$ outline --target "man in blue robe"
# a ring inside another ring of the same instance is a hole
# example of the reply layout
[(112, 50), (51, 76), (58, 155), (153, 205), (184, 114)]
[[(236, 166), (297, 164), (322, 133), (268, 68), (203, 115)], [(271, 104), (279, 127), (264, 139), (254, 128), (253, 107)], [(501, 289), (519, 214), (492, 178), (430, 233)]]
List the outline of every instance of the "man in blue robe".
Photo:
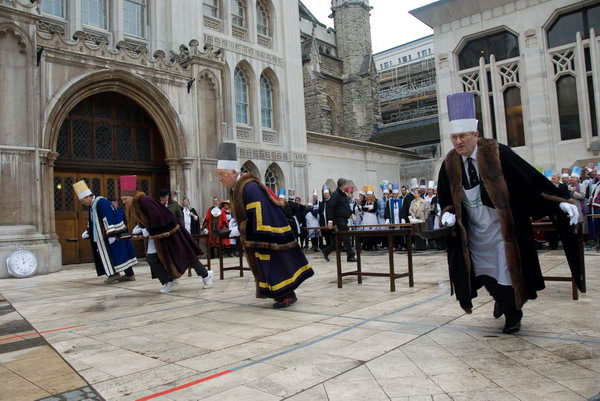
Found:
[(272, 306), (276, 309), (288, 307), (298, 301), (295, 291), (302, 282), (314, 274), (312, 269), (300, 247), (281, 207), (282, 203), (256, 178), (248, 174), (241, 175), (237, 160), (235, 143), (221, 143), (219, 151), (219, 158), (217, 166), (217, 174), (222, 184), (233, 189), (232, 208), (238, 226), (232, 230), (222, 231), (218, 235), (233, 237), (239, 236), (246, 253), (249, 265), (254, 275), (256, 284), (256, 297), (261, 298), (274, 298), (276, 304)]
[[(110, 201), (103, 197), (94, 195), (83, 180), (72, 185), (82, 204), (90, 208), (89, 212), (88, 229), (82, 234), (82, 238), (91, 240), (94, 261), (98, 276), (105, 275), (109, 277), (105, 280), (106, 285), (120, 281), (136, 281), (132, 266), (138, 263), (130, 240), (116, 241), (116, 236), (127, 232), (127, 227), (124, 221), (124, 215), (112, 205)], [(122, 271), (125, 275), (121, 276)]]

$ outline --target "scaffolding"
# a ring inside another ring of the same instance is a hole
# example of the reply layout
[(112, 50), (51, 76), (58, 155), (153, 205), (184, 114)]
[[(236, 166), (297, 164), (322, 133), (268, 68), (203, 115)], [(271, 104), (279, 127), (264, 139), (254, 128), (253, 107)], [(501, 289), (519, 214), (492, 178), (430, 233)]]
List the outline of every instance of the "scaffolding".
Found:
[(399, 66), (378, 73), (378, 79), (381, 90), (379, 96), (384, 125), (437, 114), (435, 59), (431, 57), (417, 62)]

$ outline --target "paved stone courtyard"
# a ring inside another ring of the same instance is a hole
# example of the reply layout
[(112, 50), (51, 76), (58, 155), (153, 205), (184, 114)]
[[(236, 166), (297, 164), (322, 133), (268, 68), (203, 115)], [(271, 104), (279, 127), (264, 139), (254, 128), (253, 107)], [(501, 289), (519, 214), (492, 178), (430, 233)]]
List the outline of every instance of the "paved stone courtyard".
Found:
[[(522, 330), (518, 335), (502, 335), (503, 319), (492, 318), (493, 300), (481, 291), (472, 315), (465, 315), (450, 295), (445, 253), (431, 252), (415, 254), (415, 288), (408, 288), (408, 278), (397, 280), (397, 292), (390, 293), (388, 279), (367, 276), (359, 286), (355, 277), (345, 278), (342, 290), (336, 287), (335, 262), (326, 263), (320, 254), (308, 254), (316, 274), (298, 290), (299, 302), (287, 310), (272, 310), (270, 301), (254, 299), (254, 285), (247, 272), (244, 278), (231, 271), (211, 289), (201, 290), (201, 279), (184, 277), (172, 294), (160, 295), (158, 281), (152, 281), (146, 264), (136, 267), (137, 281), (105, 286), (90, 265), (81, 265), (58, 273), (21, 280), (12, 279), (0, 280), (0, 292), (17, 311), (0, 316), (0, 327), (18, 312), (35, 328), (49, 345), (34, 343), (27, 351), (57, 352), (80, 377), (82, 387), (89, 385), (106, 400), (151, 400), (265, 401), (280, 400), (306, 401), (391, 400), (397, 401), (504, 400), (586, 400), (600, 391), (600, 253), (587, 252), (588, 292), (573, 302), (569, 283), (549, 282), (537, 300), (526, 304)], [(24, 350), (2, 348), (38, 334), (25, 324), (0, 340), (0, 401), (69, 399), (64, 395), (56, 398), (13, 365)], [(555, 251), (540, 254), (543, 270), (553, 275), (569, 274), (563, 254)], [(363, 270), (386, 271), (387, 253), (364, 253)], [(47, 365), (29, 361), (28, 370), (56, 374)], [(396, 255), (396, 272), (406, 270), (405, 256)], [(9, 384), (18, 379), (28, 385), (16, 392)]]

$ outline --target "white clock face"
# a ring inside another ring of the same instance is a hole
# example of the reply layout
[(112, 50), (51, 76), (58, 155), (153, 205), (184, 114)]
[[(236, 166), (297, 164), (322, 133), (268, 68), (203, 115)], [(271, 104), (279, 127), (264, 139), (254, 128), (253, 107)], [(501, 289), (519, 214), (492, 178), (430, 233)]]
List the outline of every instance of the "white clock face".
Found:
[(28, 251), (20, 250), (13, 253), (7, 260), (7, 265), (9, 273), (15, 277), (19, 278), (30, 277), (36, 272), (37, 268), (37, 260), (34, 254)]

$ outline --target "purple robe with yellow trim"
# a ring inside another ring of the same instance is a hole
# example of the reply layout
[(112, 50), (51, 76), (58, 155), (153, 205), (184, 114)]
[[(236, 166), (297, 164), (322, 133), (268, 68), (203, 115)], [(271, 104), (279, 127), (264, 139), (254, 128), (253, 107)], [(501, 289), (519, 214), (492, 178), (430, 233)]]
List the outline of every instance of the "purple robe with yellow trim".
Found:
[(282, 203), (271, 195), (266, 187), (256, 178), (247, 174), (239, 179), (233, 189), (233, 213), (239, 226), (241, 242), (245, 249), (249, 265), (255, 277), (257, 288), (257, 298), (277, 298), (285, 295), (293, 291), (305, 280), (315, 274), (300, 248), (292, 230), (281, 208)]

